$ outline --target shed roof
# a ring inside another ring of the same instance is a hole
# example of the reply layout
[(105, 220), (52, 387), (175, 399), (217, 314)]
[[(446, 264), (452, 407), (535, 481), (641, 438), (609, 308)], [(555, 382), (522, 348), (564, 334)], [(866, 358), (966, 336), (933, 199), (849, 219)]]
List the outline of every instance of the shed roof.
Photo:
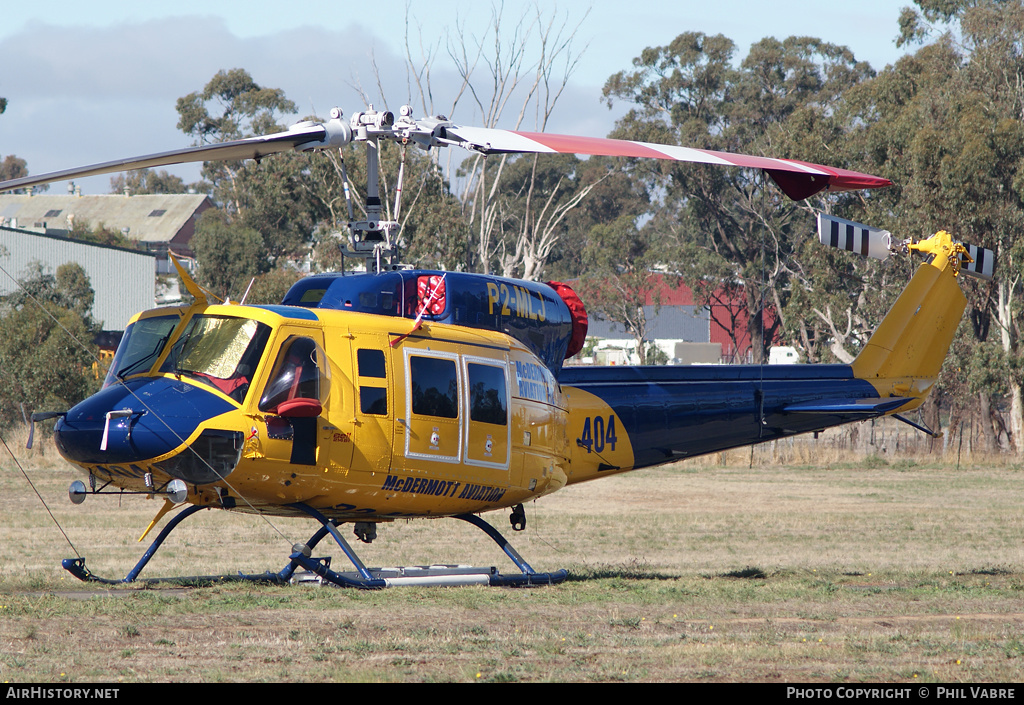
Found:
[[(128, 238), (145, 242), (172, 242), (197, 214), (213, 203), (205, 204), (210, 198), (203, 194), (87, 195), (48, 195), (0, 194), (0, 225), (16, 225), (21, 228), (37, 227), (70, 230), (74, 222), (85, 222), (92, 228), (102, 225), (117, 230), (128, 228)], [(187, 228), (189, 238), (192, 230)]]

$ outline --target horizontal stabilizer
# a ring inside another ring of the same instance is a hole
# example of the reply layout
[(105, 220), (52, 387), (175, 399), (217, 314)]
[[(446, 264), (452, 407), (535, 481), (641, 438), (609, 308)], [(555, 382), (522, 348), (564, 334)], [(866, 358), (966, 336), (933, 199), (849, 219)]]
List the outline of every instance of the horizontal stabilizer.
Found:
[(889, 398), (847, 399), (824, 399), (798, 403), (789, 405), (782, 408), (782, 413), (796, 413), (842, 415), (840, 416), (852, 415), (868, 417), (882, 415), (898, 409), (914, 399), (905, 397), (887, 397)]
[(968, 251), (969, 256), (974, 262), (967, 262), (965, 258), (961, 257), (961, 272), (971, 275), (984, 280), (991, 280), (993, 276), (995, 261), (995, 254), (992, 250), (971, 245), (965, 245)]
[(887, 259), (891, 253), (890, 247), (892, 236), (890, 232), (818, 212), (818, 227), (819, 239), (822, 244), (882, 260)]

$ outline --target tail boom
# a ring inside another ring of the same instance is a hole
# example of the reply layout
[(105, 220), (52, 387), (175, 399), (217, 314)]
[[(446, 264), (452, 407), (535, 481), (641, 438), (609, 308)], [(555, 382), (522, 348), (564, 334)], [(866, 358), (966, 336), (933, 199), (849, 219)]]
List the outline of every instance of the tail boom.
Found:
[(565, 367), (559, 379), (570, 407), (569, 439), (572, 450), (569, 484), (636, 468), (657, 465), (704, 454), (754, 444), (878, 416), (902, 409), (911, 398), (880, 398), (872, 384), (855, 377), (850, 365), (620, 367)]
[(570, 408), (569, 441), (573, 448), (568, 484), (619, 472), (766, 441), (918, 408), (936, 381), (967, 302), (957, 280), (965, 247), (953, 242), (945, 231), (909, 247), (932, 256), (920, 267), (853, 363), (849, 365), (689, 366), (671, 367), (602, 367), (580, 366), (563, 368), (559, 380)]

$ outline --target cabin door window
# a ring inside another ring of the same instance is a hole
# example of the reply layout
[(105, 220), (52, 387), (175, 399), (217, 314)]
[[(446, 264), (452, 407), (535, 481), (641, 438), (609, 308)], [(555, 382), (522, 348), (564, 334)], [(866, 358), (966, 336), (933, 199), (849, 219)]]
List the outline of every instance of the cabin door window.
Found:
[(357, 349), (357, 368), (359, 379), (359, 412), (365, 415), (388, 416), (388, 405), (386, 360), (383, 350), (377, 349)]
[(453, 353), (418, 351), (407, 351), (407, 370), (405, 454), (407, 458), (416, 458), (455, 463), (461, 462), (462, 434), (460, 409), (461, 389), (457, 355)]
[(469, 411), (468, 429), (465, 442), (465, 451), (467, 462), (476, 465), (507, 470), (509, 463), (510, 430), (508, 401), (509, 397), (508, 380), (504, 364), (484, 358), (468, 358), (464, 359), (466, 381), (466, 405)]
[(355, 348), (354, 360), (357, 385), (356, 397), (354, 401), (355, 421), (352, 466), (356, 470), (387, 473), (391, 467), (393, 447), (395, 404), (390, 398), (393, 393), (389, 368), (391, 357), (383, 352), (389, 348), (386, 336), (366, 336), (366, 344), (374, 343), (378, 347)]

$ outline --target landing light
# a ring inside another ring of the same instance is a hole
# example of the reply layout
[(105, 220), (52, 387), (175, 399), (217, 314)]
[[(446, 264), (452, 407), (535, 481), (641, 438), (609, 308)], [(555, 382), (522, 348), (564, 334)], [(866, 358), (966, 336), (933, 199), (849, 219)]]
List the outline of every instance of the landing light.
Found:
[[(180, 504), (186, 501), (188, 493), (187, 486), (185, 482), (179, 479), (173, 479), (165, 488), (162, 492), (145, 494), (164, 494), (169, 501), (174, 504)], [(74, 504), (82, 504), (85, 500), (90, 491), (82, 481), (76, 480), (70, 484), (68, 492), (70, 501)]]
[(173, 479), (167, 486), (166, 490), (168, 499), (172, 502), (176, 504), (182, 503), (186, 500), (188, 492), (186, 483), (179, 479)]
[(80, 504), (84, 502), (88, 491), (85, 484), (81, 481), (75, 480), (69, 487), (69, 495), (70, 501), (74, 504)]

